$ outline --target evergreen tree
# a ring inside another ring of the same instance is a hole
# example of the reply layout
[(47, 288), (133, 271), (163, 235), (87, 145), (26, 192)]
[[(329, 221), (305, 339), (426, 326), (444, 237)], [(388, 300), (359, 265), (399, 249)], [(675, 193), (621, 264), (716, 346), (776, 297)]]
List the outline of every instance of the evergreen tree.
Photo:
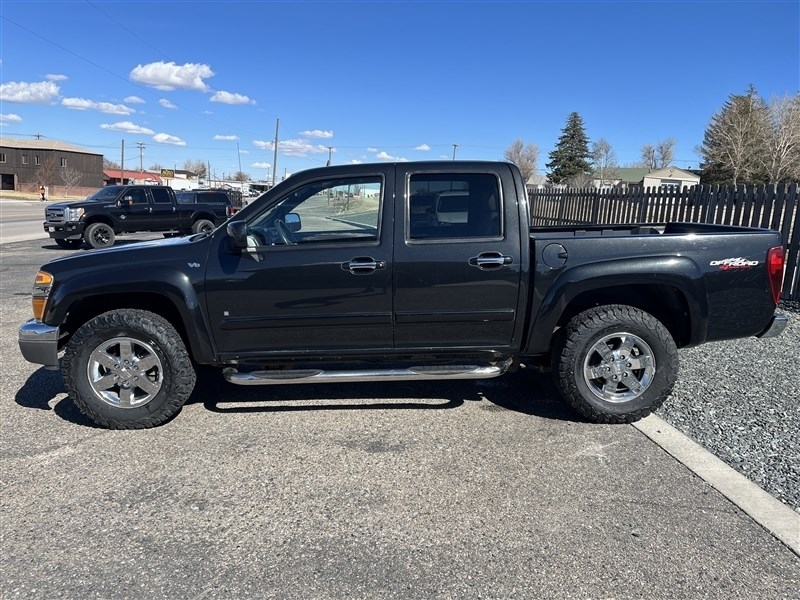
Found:
[(703, 142), (699, 149), (703, 159), (701, 175), (704, 183), (757, 183), (764, 180), (764, 155), (767, 151), (767, 140), (770, 119), (767, 105), (758, 95), (754, 87), (750, 85), (746, 94), (742, 95), (731, 94), (720, 111), (713, 116), (705, 132)]
[(570, 115), (554, 150), (549, 153), (550, 162), (546, 164), (548, 171), (548, 182), (555, 184), (565, 184), (570, 185), (580, 182), (585, 182), (592, 171), (590, 160), (589, 142), (584, 127), (583, 120), (577, 112), (570, 113)]

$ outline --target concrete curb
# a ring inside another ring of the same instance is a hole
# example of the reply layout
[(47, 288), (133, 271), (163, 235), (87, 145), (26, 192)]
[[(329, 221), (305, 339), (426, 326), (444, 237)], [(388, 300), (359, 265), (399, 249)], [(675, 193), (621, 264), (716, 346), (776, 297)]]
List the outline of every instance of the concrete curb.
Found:
[(653, 414), (632, 425), (653, 441), (682, 464), (711, 485), (773, 535), (789, 547), (796, 555), (800, 556), (800, 515), (779, 501), (668, 423)]

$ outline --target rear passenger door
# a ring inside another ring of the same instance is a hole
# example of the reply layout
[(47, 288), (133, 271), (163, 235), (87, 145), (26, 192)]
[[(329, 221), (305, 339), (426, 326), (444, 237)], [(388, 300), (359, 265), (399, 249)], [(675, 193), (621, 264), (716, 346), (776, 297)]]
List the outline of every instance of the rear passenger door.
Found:
[(440, 172), (418, 171), (398, 165), (397, 181), (398, 185), (395, 219), (394, 319), (395, 348), (418, 348), (504, 347), (512, 344), (517, 315), (522, 262), (519, 223), (507, 223), (504, 214), (516, 214), (516, 198), (513, 193), (506, 197), (502, 191), (515, 189), (510, 171), (501, 165), (478, 170), (467, 165), (448, 168), (443, 162)]
[(168, 230), (177, 229), (178, 225), (178, 215), (176, 207), (169, 189), (162, 187), (154, 187), (149, 189), (152, 199), (152, 207), (151, 228), (161, 230)]

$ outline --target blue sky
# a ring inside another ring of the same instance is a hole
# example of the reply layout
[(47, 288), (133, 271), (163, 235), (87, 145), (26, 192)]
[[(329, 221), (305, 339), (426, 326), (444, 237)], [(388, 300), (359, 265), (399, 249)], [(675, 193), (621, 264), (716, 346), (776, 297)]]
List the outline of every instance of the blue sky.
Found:
[(277, 177), (325, 164), (330, 153), (334, 164), (391, 160), (452, 159), (454, 149), (459, 159), (502, 159), (504, 151), (516, 138), (540, 147), (538, 168), (541, 173), (571, 111), (582, 115), (590, 140), (608, 139), (622, 167), (639, 159), (642, 145), (675, 137), (677, 167), (698, 167), (696, 149), (711, 118), (731, 93), (743, 93), (751, 82), (765, 99), (800, 92), (800, 1), (610, 2), (361, 2), (171, 1), (3, 0), (0, 9), (0, 129), (4, 137), (31, 139), (37, 134), (81, 146), (119, 162), (121, 142), (125, 141), (125, 168), (139, 168), (139, 144), (143, 144), (143, 166), (181, 167), (186, 159), (206, 161), (218, 177), (241, 169), (256, 180), (272, 176), (276, 119), (280, 119)]

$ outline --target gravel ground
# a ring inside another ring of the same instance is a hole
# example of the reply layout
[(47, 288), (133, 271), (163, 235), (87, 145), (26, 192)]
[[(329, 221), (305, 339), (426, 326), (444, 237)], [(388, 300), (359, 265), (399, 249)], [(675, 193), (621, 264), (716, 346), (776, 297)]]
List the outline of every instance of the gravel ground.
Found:
[(680, 351), (681, 372), (673, 394), (657, 414), (784, 503), (800, 513), (800, 372), (797, 365), (800, 360), (800, 312), (785, 310), (791, 322), (782, 335), (772, 339), (749, 338), (708, 344)]

